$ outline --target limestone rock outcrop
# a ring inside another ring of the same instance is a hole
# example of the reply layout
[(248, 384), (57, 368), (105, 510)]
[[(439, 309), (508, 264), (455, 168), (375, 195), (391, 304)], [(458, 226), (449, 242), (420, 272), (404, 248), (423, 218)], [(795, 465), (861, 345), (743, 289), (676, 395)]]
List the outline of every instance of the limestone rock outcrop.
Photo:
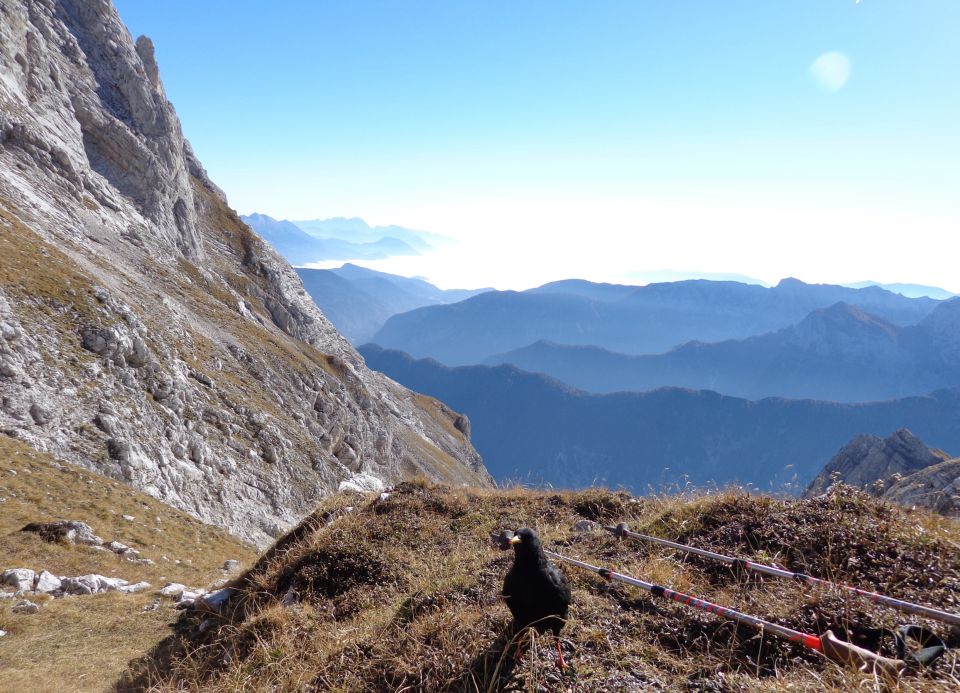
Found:
[(197, 160), (164, 93), (151, 42), (143, 36), (134, 43), (109, 0), (0, 0), (0, 432), (144, 490), (159, 499), (264, 545), (311, 510), (318, 499), (348, 480), (367, 474), (390, 484), (412, 473), (455, 484), (490, 485), (490, 478), (453, 412), (433, 405), (370, 369), (310, 300), (294, 270), (241, 222)]
[(34, 570), (25, 568), (6, 569), (0, 576), (0, 584), (12, 586), (17, 591), (31, 590), (36, 580), (36, 574)]
[(925, 507), (947, 516), (960, 517), (960, 459), (951, 459), (930, 466), (906, 476), (896, 481), (884, 492), (883, 497), (907, 506)]
[(137, 593), (149, 588), (150, 584), (146, 582), (130, 584), (127, 580), (95, 574), (89, 574), (78, 576), (58, 576), (46, 570), (42, 570), (38, 573), (29, 568), (17, 568), (4, 571), (0, 576), (0, 585), (13, 586), (15, 593), (2, 592), (3, 595), (18, 595), (28, 592), (47, 594), (55, 598), (69, 596), (98, 594), (103, 592), (116, 591), (127, 593)]
[(885, 439), (872, 435), (857, 436), (841, 449), (830, 461), (804, 492), (805, 497), (820, 495), (833, 483), (839, 481), (849, 485), (872, 490), (876, 496), (883, 492), (901, 476), (908, 474), (948, 459), (944, 453), (930, 449), (907, 429), (900, 429)]
[(97, 574), (88, 574), (80, 576), (61, 578), (61, 591), (67, 595), (83, 595), (98, 594), (104, 592), (116, 591), (130, 584), (122, 578), (113, 578)]
[(960, 459), (950, 459), (946, 453), (929, 447), (907, 429), (900, 429), (885, 439), (870, 435), (857, 436), (839, 451), (804, 491), (803, 496), (808, 498), (824, 494), (833, 483), (842, 483), (861, 488), (872, 495), (905, 505), (924, 507), (946, 515), (960, 515)]

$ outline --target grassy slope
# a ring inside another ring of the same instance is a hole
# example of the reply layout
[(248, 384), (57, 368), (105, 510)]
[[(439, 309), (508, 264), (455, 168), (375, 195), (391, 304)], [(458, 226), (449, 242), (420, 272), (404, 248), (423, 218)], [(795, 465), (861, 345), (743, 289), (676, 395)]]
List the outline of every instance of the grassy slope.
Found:
[[(543, 642), (515, 668), (502, 655), (508, 613), (498, 593), (512, 557), (491, 547), (488, 534), (506, 527), (535, 526), (547, 546), (808, 631), (840, 629), (865, 646), (876, 647), (872, 628), (897, 624), (895, 614), (829, 593), (809, 594), (791, 582), (745, 580), (721, 565), (690, 559), (634, 542), (619, 542), (605, 533), (579, 535), (570, 529), (577, 520), (628, 521), (636, 528), (706, 547), (773, 560), (788, 566), (957, 610), (960, 604), (960, 526), (954, 521), (882, 505), (851, 489), (811, 501), (787, 501), (732, 492), (639, 499), (603, 491), (571, 493), (453, 489), (406, 482), (386, 500), (336, 496), (266, 553), (239, 583), (242, 588), (224, 615), (187, 614), (152, 654), (128, 673), (121, 690), (172, 690), (462, 691), (519, 689), (556, 691), (706, 690), (715, 691), (876, 689), (871, 677), (843, 670), (802, 649), (675, 604), (651, 601), (648, 594), (601, 582), (595, 575), (567, 567), (576, 599), (563, 638), (575, 674), (561, 678), (555, 673), (550, 644)], [(903, 678), (901, 690), (954, 690), (960, 681), (953, 653), (931, 674)], [(324, 516), (349, 504), (358, 508), (327, 525)], [(292, 589), (300, 603), (285, 607), (279, 600)], [(499, 684), (493, 673), (513, 669)]]
[[(143, 612), (143, 606), (155, 600), (155, 590), (170, 580), (192, 587), (205, 586), (224, 576), (219, 569), (227, 558), (247, 563), (255, 556), (253, 549), (217, 528), (205, 524), (123, 484), (70, 465), (56, 469), (53, 458), (9, 437), (0, 436), (0, 533), (0, 570), (17, 567), (45, 569), (59, 575), (97, 573), (135, 581), (146, 580), (155, 588), (138, 595), (111, 594), (50, 600), (39, 596), (43, 609), (36, 615), (12, 615), (12, 600), (0, 600), (0, 627), (9, 634), (0, 639), (0, 691), (100, 691), (108, 689), (129, 660), (142, 654), (166, 632), (166, 624), (177, 615), (168, 601), (157, 611)], [(26, 523), (72, 518), (89, 523), (104, 541), (117, 540), (141, 551), (142, 556), (154, 560), (156, 565), (136, 565), (109, 553), (69, 545), (45, 543), (36, 534), (19, 532)], [(132, 523), (121, 518), (124, 514), (134, 516)]]

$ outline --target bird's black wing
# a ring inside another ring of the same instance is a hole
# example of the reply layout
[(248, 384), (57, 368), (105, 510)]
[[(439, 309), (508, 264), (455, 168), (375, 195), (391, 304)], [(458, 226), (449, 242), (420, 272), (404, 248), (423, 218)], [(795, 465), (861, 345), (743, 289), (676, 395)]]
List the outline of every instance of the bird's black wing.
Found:
[(551, 583), (555, 588), (558, 599), (565, 605), (570, 605), (572, 598), (571, 589), (564, 573), (559, 568), (549, 563), (546, 573)]

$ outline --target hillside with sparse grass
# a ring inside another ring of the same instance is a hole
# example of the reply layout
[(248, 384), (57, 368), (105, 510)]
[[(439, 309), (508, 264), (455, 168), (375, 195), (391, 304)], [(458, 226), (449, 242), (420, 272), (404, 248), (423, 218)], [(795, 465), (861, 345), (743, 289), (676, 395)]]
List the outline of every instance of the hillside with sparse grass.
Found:
[[(535, 527), (549, 549), (715, 601), (807, 632), (820, 633), (829, 628), (872, 650), (881, 649), (877, 631), (914, 619), (830, 592), (813, 593), (792, 582), (742, 577), (725, 566), (635, 542), (621, 541), (599, 528), (584, 532), (582, 520), (604, 523), (628, 522), (638, 531), (779, 565), (955, 611), (960, 610), (960, 526), (953, 520), (882, 503), (846, 486), (811, 501), (781, 499), (733, 490), (639, 498), (603, 490), (555, 493), (512, 488), (499, 491), (455, 489), (408, 481), (385, 497), (340, 495), (327, 499), (307, 520), (276, 543), (234, 585), (236, 590), (220, 611), (185, 612), (164, 640), (124, 675), (119, 691), (472, 691), (811, 691), (882, 690), (882, 683), (871, 675), (843, 669), (810, 651), (616, 583), (606, 583), (592, 573), (564, 566), (575, 597), (561, 641), (571, 669), (561, 676), (549, 636), (538, 639), (518, 664), (504, 652), (509, 615), (499, 593), (513, 556), (494, 547), (489, 536), (505, 528)], [(952, 691), (960, 684), (960, 664), (952, 651), (928, 671), (903, 675), (897, 691)], [(955, 647), (960, 636), (928, 622)]]
[[(0, 691), (29, 690), (34, 692), (105, 691), (116, 679), (128, 661), (145, 653), (165, 632), (177, 613), (171, 600), (161, 600), (156, 609), (143, 610), (158, 598), (157, 591), (170, 581), (204, 588), (226, 577), (221, 568), (228, 559), (248, 566), (256, 556), (254, 548), (216, 527), (204, 523), (126, 485), (60, 461), (21, 442), (0, 436), (0, 572), (14, 568), (45, 569), (57, 575), (82, 575), (92, 573), (151, 583), (151, 588), (139, 594), (114, 593), (53, 599), (46, 595), (24, 595), (41, 606), (37, 614), (12, 614), (14, 599), (0, 599), (0, 629), (8, 632), (0, 641)], [(153, 565), (130, 562), (111, 552), (60, 542), (46, 542), (35, 533), (21, 531), (26, 524), (67, 519), (87, 522), (105, 541), (116, 540), (140, 551)]]

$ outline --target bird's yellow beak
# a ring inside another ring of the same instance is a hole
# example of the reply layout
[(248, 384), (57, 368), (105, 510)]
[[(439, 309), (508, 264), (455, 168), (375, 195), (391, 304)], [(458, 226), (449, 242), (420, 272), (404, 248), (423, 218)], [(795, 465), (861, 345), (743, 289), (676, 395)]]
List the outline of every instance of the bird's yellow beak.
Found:
[(518, 535), (514, 535), (509, 541), (510, 544), (513, 545), (521, 543), (522, 541), (521, 537)]

